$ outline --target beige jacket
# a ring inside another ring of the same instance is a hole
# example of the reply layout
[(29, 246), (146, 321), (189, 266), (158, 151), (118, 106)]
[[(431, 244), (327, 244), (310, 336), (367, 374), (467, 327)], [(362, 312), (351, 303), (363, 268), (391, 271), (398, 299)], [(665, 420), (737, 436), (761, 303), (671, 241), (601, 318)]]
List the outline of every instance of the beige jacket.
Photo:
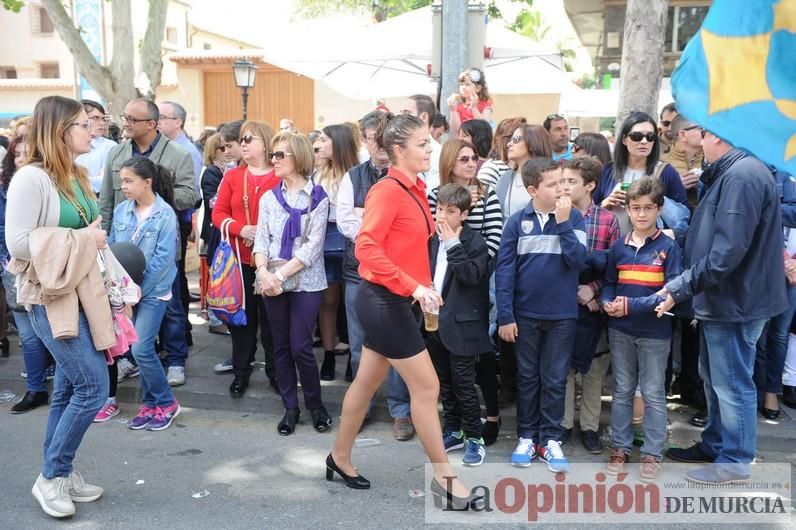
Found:
[(54, 339), (67, 339), (77, 337), (79, 312), (81, 306), (87, 318), (95, 348), (102, 351), (113, 346), (116, 342), (109, 299), (97, 262), (97, 252), (94, 237), (88, 229), (74, 230), (56, 227), (39, 227), (29, 233), (31, 261), (13, 258), (8, 267), (11, 272), (17, 275), (18, 286), (17, 299), (20, 304), (44, 305)]

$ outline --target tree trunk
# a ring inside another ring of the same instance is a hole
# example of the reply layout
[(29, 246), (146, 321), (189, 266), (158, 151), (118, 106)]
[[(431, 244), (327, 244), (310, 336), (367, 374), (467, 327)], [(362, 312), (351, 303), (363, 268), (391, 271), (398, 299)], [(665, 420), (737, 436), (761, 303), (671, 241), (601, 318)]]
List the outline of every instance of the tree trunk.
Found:
[(643, 111), (656, 118), (658, 100), (663, 72), (663, 48), (668, 4), (668, 0), (628, 0), (626, 9), (623, 40), (620, 77), (621, 88), (616, 127), (618, 132), (624, 120), (632, 111)]
[[(165, 30), (168, 0), (149, 0), (147, 29), (143, 40), (138, 47), (134, 41), (131, 8), (131, 0), (111, 0), (113, 56), (106, 66), (99, 64), (83, 40), (70, 15), (66, 10), (61, 0), (41, 0), (41, 4), (47, 11), (57, 32), (74, 57), (79, 73), (83, 75), (104, 100), (112, 105), (114, 115), (118, 116), (129, 101), (141, 95), (152, 98), (161, 81), (162, 61), (162, 41)], [(134, 51), (140, 48), (140, 70), (143, 74), (136, 87), (136, 72), (134, 62)]]

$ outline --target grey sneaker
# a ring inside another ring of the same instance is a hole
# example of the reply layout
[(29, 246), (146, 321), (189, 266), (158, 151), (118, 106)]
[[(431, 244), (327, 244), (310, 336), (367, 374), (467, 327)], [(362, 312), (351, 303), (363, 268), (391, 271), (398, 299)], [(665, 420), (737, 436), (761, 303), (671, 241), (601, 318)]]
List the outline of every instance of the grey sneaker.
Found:
[(86, 483), (82, 477), (77, 471), (73, 471), (67, 479), (69, 495), (73, 502), (84, 502), (82, 503), (92, 502), (98, 499), (102, 496), (104, 490), (100, 487)]
[(55, 477), (52, 479), (45, 479), (40, 473), (31, 491), (45, 513), (53, 517), (60, 518), (68, 517), (75, 514), (75, 508), (72, 500), (69, 494), (69, 479), (65, 477)]
[(233, 369), (233, 364), (232, 357), (228, 357), (228, 358), (221, 362), (214, 365), (214, 373), (222, 373), (231, 372)]
[(117, 363), (117, 372), (118, 370), (117, 382), (121, 382), (129, 378), (135, 377), (139, 375), (139, 368), (133, 364), (126, 358), (121, 358)]
[(167, 379), (169, 386), (179, 386), (184, 385), (186, 380), (185, 375), (185, 371), (184, 367), (174, 366), (168, 368)]

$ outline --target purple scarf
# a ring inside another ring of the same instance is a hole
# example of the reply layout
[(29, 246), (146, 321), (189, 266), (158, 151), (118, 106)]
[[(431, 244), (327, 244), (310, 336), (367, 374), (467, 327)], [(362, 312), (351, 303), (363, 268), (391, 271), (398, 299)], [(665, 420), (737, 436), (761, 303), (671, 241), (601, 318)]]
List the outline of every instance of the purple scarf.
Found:
[(319, 185), (314, 186), (311, 193), (311, 204), (304, 210), (292, 207), (287, 203), (282, 191), (281, 184), (272, 189), (278, 202), (289, 215), (285, 224), (283, 230), (279, 255), (280, 259), (290, 260), (293, 256), (293, 247), (295, 242), (295, 238), (301, 236), (301, 215), (308, 214), (316, 208), (321, 201), (327, 197), (325, 190)]

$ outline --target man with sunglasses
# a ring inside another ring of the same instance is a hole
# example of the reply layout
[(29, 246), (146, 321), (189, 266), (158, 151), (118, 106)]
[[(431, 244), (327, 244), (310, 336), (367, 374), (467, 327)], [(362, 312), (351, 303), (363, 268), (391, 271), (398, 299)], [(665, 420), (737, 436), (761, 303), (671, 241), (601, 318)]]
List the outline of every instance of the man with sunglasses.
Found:
[(550, 135), (550, 142), (552, 149), (552, 156), (553, 160), (569, 160), (572, 156), (572, 147), (569, 141), (569, 131), (568, 122), (564, 116), (560, 114), (549, 114), (543, 122), (543, 126)]
[[(123, 163), (134, 156), (143, 156), (170, 170), (174, 176), (174, 201), (178, 216), (182, 218), (185, 212), (192, 212), (196, 199), (196, 177), (194, 164), (188, 151), (158, 131), (160, 112), (158, 106), (150, 100), (138, 97), (127, 104), (121, 117), (126, 140), (111, 150), (105, 167), (99, 201), (103, 229), (109, 232), (112, 224), (114, 208), (126, 199), (121, 189), (120, 169)], [(179, 278), (175, 280), (172, 290), (173, 299), (168, 305), (163, 325), (163, 344), (168, 354), (167, 358), (170, 369), (169, 380), (184, 384), (184, 367), (188, 352), (186, 331), (188, 324), (187, 315), (182, 307)], [(137, 367), (123, 359), (119, 364), (119, 381), (138, 372)]]
[(661, 152), (666, 153), (669, 151), (673, 142), (673, 134), (671, 127), (672, 122), (678, 114), (674, 102), (671, 102), (663, 107), (660, 114), (659, 131), (659, 135), (661, 142)]
[(108, 129), (109, 117), (101, 104), (92, 100), (85, 99), (81, 101), (91, 126), (90, 132), (91, 138), (91, 152), (79, 155), (74, 161), (87, 169), (93, 190), (99, 194), (102, 184), (103, 172), (109, 153), (118, 143), (105, 137)]
[(778, 192), (770, 170), (756, 158), (706, 131), (702, 140), (705, 161), (710, 164), (701, 177), (705, 185), (705, 191), (692, 219), (685, 243), (683, 274), (671, 281), (658, 293), (665, 300), (655, 309), (659, 317), (679, 303), (692, 298), (695, 316), (700, 321), (702, 348), (699, 373), (703, 377), (708, 409), (708, 420), (699, 442), (690, 448), (670, 448), (666, 454), (672, 459), (685, 462), (713, 464), (686, 473), (687, 481), (709, 484), (720, 484), (746, 481), (750, 475), (750, 465), (756, 453), (757, 394), (753, 376), (757, 342), (767, 320), (783, 312), (788, 306), (784, 283), (782, 219)]

